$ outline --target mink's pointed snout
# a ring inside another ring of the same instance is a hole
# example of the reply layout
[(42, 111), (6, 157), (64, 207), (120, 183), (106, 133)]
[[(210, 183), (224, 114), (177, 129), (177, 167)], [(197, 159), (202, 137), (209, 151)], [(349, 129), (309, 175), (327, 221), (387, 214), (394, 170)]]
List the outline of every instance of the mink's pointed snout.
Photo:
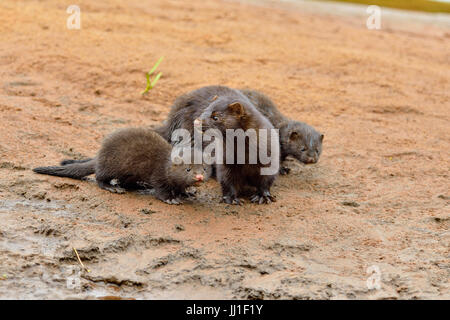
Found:
[(199, 182), (203, 181), (204, 180), (204, 176), (202, 174), (198, 174), (195, 176), (195, 180)]

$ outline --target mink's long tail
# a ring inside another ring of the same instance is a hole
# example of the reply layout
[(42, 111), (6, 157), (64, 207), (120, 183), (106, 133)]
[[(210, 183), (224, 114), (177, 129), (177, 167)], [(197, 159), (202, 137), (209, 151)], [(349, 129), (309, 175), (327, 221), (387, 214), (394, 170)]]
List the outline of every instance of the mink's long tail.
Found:
[(96, 162), (95, 158), (93, 159), (88, 159), (82, 162), (65, 162), (66, 164), (61, 166), (57, 166), (39, 167), (33, 169), (34, 172), (41, 174), (63, 177), (67, 177), (75, 179), (81, 179), (91, 174), (95, 173), (95, 166)]

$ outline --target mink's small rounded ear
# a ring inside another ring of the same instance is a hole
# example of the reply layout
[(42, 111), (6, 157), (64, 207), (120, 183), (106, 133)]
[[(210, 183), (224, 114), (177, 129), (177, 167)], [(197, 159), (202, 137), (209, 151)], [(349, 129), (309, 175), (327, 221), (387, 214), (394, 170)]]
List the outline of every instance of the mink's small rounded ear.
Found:
[(323, 142), (324, 136), (324, 134), (321, 134), (320, 139), (321, 142)]
[(209, 165), (213, 164), (213, 157), (208, 153), (204, 153), (203, 156), (203, 163)]
[(242, 115), (246, 112), (244, 112), (244, 108), (240, 102), (234, 102), (228, 106), (228, 109), (232, 112), (237, 115)]
[(294, 131), (290, 133), (289, 139), (292, 140), (296, 140), (300, 137), (299, 136), (298, 132)]
[(179, 155), (174, 155), (176, 156), (173, 156), (171, 160), (172, 160), (172, 162), (176, 165), (181, 165), (183, 162), (182, 156), (181, 158)]

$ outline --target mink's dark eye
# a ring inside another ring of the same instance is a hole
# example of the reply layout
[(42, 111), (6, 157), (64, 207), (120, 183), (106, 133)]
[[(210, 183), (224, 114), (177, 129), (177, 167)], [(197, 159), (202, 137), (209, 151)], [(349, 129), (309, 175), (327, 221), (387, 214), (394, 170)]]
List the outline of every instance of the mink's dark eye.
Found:
[(212, 116), (212, 119), (215, 121), (219, 120), (218, 119), (218, 117), (216, 116)]
[(186, 168), (186, 171), (189, 172), (191, 171), (191, 168)]
[(207, 168), (205, 167), (202, 169), (205, 171), (207, 171)]
[(306, 151), (306, 147), (304, 146), (302, 147), (301, 148), (300, 150), (303, 152)]

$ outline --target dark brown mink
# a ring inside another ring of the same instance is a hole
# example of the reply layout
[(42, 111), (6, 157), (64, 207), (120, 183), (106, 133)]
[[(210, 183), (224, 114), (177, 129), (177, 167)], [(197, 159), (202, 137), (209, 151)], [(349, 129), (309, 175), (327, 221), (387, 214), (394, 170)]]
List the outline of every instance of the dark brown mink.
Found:
[[(207, 87), (193, 94), (203, 93), (202, 97), (206, 97), (202, 103), (209, 105), (197, 119), (201, 122), (203, 131), (210, 129), (215, 129), (221, 132), (223, 139), (224, 158), (221, 164), (216, 160), (216, 175), (222, 189), (223, 202), (230, 204), (241, 204), (239, 197), (245, 187), (250, 186), (256, 188), (256, 192), (249, 199), (255, 203), (270, 203), (276, 199), (270, 194), (270, 189), (278, 173), (279, 149), (279, 141), (276, 139), (276, 148), (271, 147), (270, 139), (271, 131), (274, 127), (239, 90), (229, 89), (225, 90), (221, 88)], [(245, 138), (245, 162), (241, 164), (236, 163), (237, 153), (237, 139), (228, 136), (226, 131), (230, 129), (241, 129), (245, 131), (253, 128), (258, 138), (257, 143)], [(265, 154), (274, 156), (276, 160), (275, 172), (271, 174), (262, 174), (261, 168), (271, 166), (271, 163), (263, 164), (260, 157), (260, 149), (264, 150)], [(228, 144), (234, 144), (234, 163), (228, 163), (226, 152)], [(249, 159), (249, 152), (258, 154), (256, 163), (250, 164)], [(260, 139), (260, 129), (267, 129), (268, 139)], [(211, 90), (216, 96), (211, 103)], [(198, 112), (192, 112), (193, 116), (197, 116)], [(221, 90), (226, 92), (217, 92)]]
[[(140, 128), (128, 128), (118, 130), (105, 138), (100, 150), (95, 158), (82, 160), (65, 160), (61, 162), (61, 166), (39, 167), (32, 171), (42, 174), (80, 179), (95, 173), (98, 186), (113, 193), (124, 193), (125, 189), (148, 188), (153, 188), (158, 199), (170, 204), (177, 204), (181, 203), (180, 197), (187, 196), (186, 188), (199, 182), (205, 181), (209, 177), (211, 170), (210, 166), (203, 164), (191, 164), (175, 163), (171, 161), (172, 146), (158, 134), (152, 130)], [(118, 183), (112, 184), (112, 180)]]
[[(268, 97), (262, 93), (255, 90), (245, 89), (239, 90), (249, 98), (262, 114), (267, 117), (274, 127), (279, 129), (280, 141), (280, 147), (281, 163), (285, 160), (287, 156), (291, 156), (305, 164), (312, 164), (318, 161), (322, 151), (322, 144), (324, 135), (319, 132), (309, 125), (305, 123), (289, 119), (282, 114)], [(285, 174), (289, 173), (290, 169), (286, 167), (280, 166), (280, 174)]]
[(222, 86), (207, 86), (189, 92), (178, 97), (174, 102), (167, 118), (164, 122), (162, 126), (154, 129), (157, 132), (166, 140), (172, 143), (176, 143), (179, 141), (171, 141), (172, 133), (177, 129), (186, 129), (191, 133), (191, 137), (193, 137), (194, 129), (194, 120), (200, 117), (202, 113), (218, 96), (236, 95), (237, 90)]

